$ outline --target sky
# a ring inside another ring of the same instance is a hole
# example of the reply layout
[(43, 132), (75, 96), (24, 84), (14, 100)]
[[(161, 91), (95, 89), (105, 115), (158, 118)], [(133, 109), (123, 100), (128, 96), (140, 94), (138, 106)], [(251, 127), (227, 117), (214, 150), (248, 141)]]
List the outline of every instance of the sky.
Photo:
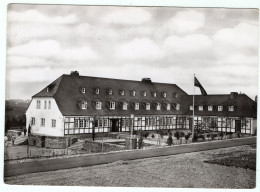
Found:
[[(140, 80), (144, 77), (149, 77), (154, 82), (169, 83), (176, 84), (189, 94), (193, 94), (193, 79), (194, 73), (208, 94), (228, 94), (232, 92), (244, 93), (253, 99), (257, 94), (258, 54), (258, 9), (197, 8), (157, 7), (82, 6), (64, 5), (50, 5), (10, 4), (8, 8), (7, 35), (6, 92), (6, 99), (29, 99), (34, 95), (63, 74), (68, 74), (72, 71), (79, 71), (80, 75), (132, 80)], [(200, 94), (200, 90), (196, 87), (195, 94)]]

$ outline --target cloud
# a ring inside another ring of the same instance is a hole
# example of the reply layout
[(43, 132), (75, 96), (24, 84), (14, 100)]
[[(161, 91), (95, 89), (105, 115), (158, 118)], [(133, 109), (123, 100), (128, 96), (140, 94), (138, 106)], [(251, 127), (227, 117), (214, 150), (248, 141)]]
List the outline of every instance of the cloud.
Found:
[(155, 42), (150, 39), (146, 38), (136, 38), (132, 41), (127, 43), (120, 46), (117, 50), (117, 54), (120, 58), (131, 59), (136, 60), (134, 59), (153, 60), (159, 59), (164, 57), (164, 52), (159, 48)]
[(41, 58), (54, 60), (58, 60), (63, 61), (61, 60), (70, 61), (77, 61), (92, 60), (99, 59), (99, 54), (97, 53), (89, 47), (88, 46), (78, 47), (71, 47), (67, 48), (61, 47), (59, 42), (54, 40), (44, 40), (42, 41), (32, 41), (28, 43), (16, 46), (9, 48), (7, 52), (9, 57), (10, 56), (15, 56), (33, 58)]
[(175, 36), (176, 35), (167, 37), (164, 41), (164, 47), (169, 53), (173, 54), (184, 54), (194, 52), (198, 52), (209, 49), (212, 45), (212, 41), (211, 40), (208, 36), (201, 34), (195, 34), (193, 35), (188, 35), (183, 37)]
[(108, 23), (122, 24), (129, 25), (137, 25), (142, 24), (149, 21), (151, 17), (150, 13), (140, 8), (132, 8), (133, 7), (129, 8), (117, 9), (116, 10), (112, 12), (105, 16), (104, 17), (103, 21), (107, 22)]
[(195, 32), (195, 31), (204, 26), (205, 21), (205, 17), (203, 13), (191, 10), (187, 11), (180, 11), (165, 24), (164, 27), (169, 29), (172, 31), (179, 33)]
[(28, 10), (23, 12), (10, 11), (8, 14), (8, 21), (11, 22), (31, 22), (40, 23), (59, 24), (72, 24), (76, 23), (77, 19), (77, 18), (75, 14), (70, 14), (65, 16), (61, 16), (49, 17), (44, 15), (38, 11), (33, 9)]

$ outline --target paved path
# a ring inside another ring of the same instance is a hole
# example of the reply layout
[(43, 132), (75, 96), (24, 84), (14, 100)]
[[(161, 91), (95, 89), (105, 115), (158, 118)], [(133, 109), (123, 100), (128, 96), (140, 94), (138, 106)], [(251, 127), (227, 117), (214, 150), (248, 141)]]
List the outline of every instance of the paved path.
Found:
[(51, 171), (62, 169), (66, 169), (80, 167), (109, 163), (120, 160), (131, 160), (145, 158), (161, 156), (172, 155), (183, 153), (202, 151), (216, 149), (243, 145), (254, 144), (256, 143), (256, 137), (247, 137), (249, 138), (234, 139), (230, 140), (218, 141), (206, 142), (200, 143), (175, 146), (161, 148), (157, 148), (142, 150), (136, 150), (126, 151), (114, 152), (103, 154), (91, 154), (83, 156), (66, 158), (60, 159), (51, 159), (39, 161), (31, 162), (27, 162), (16, 164), (11, 164), (5, 165), (4, 170), (4, 175), (5, 177), (18, 175), (38, 172)]

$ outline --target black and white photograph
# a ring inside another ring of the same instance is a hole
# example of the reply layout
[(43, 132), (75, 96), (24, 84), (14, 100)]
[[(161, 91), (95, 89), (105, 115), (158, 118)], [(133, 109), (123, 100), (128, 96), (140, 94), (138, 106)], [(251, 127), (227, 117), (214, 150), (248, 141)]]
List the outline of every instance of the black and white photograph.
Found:
[(116, 5), (71, 4), (47, 4), (42, 3), (11, 3), (6, 6), (6, 44), (4, 112), (4, 134), (2, 138), (3, 148), (3, 181), (6, 186), (74, 186), (91, 187), (128, 187), (167, 189), (256, 189), (257, 161), (257, 112), (258, 90), (259, 40), (259, 9), (254, 7), (205, 7), (182, 6)]

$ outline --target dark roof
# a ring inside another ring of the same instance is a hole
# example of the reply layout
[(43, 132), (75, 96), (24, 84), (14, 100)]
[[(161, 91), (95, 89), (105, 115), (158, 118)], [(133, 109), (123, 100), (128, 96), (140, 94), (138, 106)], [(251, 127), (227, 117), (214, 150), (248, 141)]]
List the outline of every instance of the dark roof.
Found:
[[(32, 97), (54, 97), (61, 112), (64, 116), (73, 115), (77, 116), (92, 115), (128, 115), (133, 114), (137, 115), (146, 114), (153, 114), (157, 115), (166, 114), (181, 114), (181, 111), (176, 111), (173, 107), (168, 112), (163, 105), (161, 110), (156, 110), (153, 104), (156, 102), (164, 103), (167, 101), (173, 104), (179, 103), (181, 102), (181, 95), (188, 95), (184, 91), (175, 84), (160, 83), (124, 80), (85, 76), (67, 75), (63, 75), (34, 96)], [(110, 110), (108, 106), (108, 101), (124, 101), (128, 102), (128, 110), (123, 110), (120, 106), (120, 102), (116, 102), (116, 110)], [(82, 100), (88, 101), (88, 109), (84, 110), (80, 109), (78, 102)], [(94, 107), (93, 103), (99, 100), (102, 101), (102, 109), (98, 110)], [(132, 103), (139, 102), (140, 104), (140, 110), (134, 110)], [(143, 103), (149, 102), (151, 103), (151, 110), (145, 110), (145, 106)], [(86, 88), (86, 94), (81, 93), (80, 88)], [(112, 95), (108, 95), (107, 89), (112, 89), (113, 93)], [(100, 88), (100, 94), (95, 94), (95, 89)], [(152, 96), (152, 91), (157, 93), (156, 99)], [(132, 97), (131, 91), (136, 90), (136, 95)], [(120, 95), (120, 90), (125, 90), (125, 95)], [(142, 95), (142, 91), (148, 92), (146, 97)], [(163, 97), (162, 92), (168, 93), (166, 98)], [(180, 97), (175, 98), (177, 92)], [(46, 92), (47, 87), (49, 87), (49, 92)]]
[[(239, 94), (232, 98), (230, 94), (227, 94), (223, 95), (195, 95), (195, 115), (208, 116), (225, 116), (230, 117), (228, 116), (237, 117), (252, 117), (256, 118), (257, 112), (257, 103), (247, 96), (248, 95), (243, 94)], [(193, 96), (191, 95), (184, 95), (186, 96), (182, 96), (182, 102), (181, 102), (183, 109), (183, 113), (188, 115), (192, 115), (192, 110), (190, 110), (189, 106), (192, 105), (193, 100)], [(234, 111), (232, 112), (227, 110), (229, 106), (234, 106)], [(198, 108), (199, 104), (200, 105), (204, 106), (203, 111), (199, 111)], [(208, 111), (207, 105), (208, 106), (213, 106), (213, 111)], [(218, 111), (217, 107), (219, 106), (223, 106), (223, 111)]]

